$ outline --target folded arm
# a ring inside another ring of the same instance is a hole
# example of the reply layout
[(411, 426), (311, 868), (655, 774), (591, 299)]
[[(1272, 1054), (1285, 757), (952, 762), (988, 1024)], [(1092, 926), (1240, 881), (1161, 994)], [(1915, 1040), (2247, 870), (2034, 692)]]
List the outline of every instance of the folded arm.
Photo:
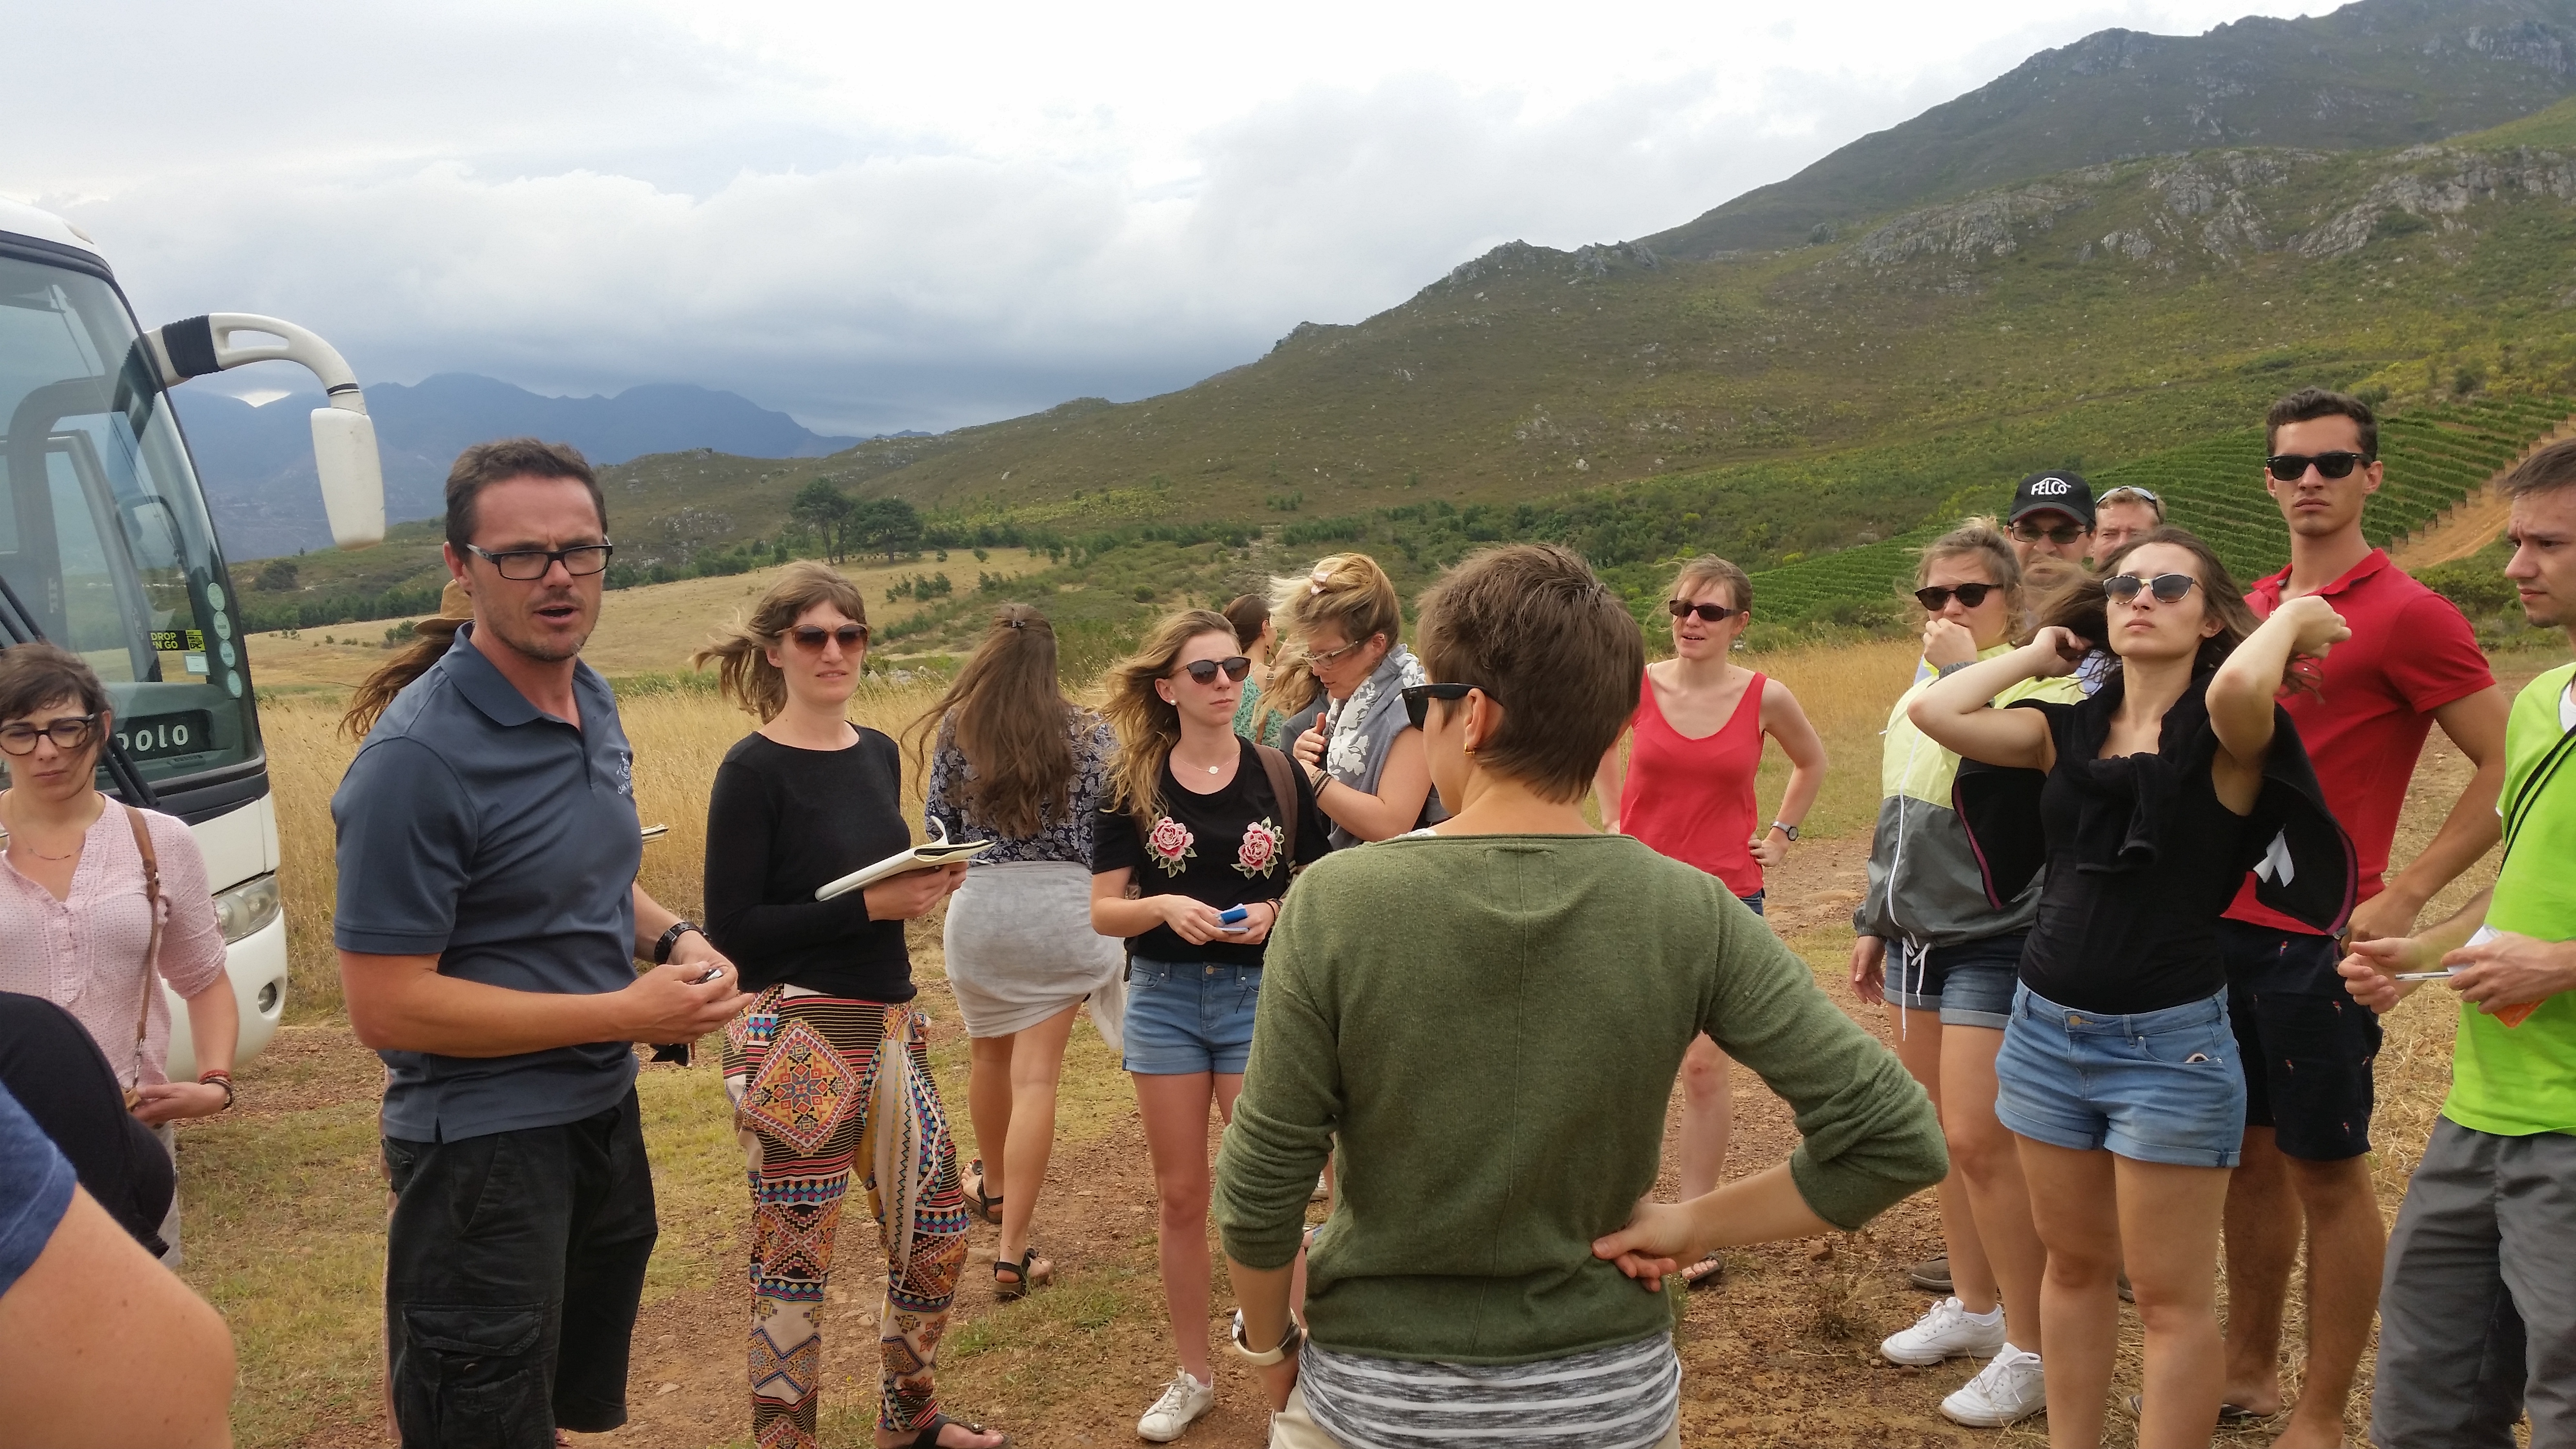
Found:
[(2082, 650), (2064, 652), (2076, 643), (2066, 630), (2051, 627), (2027, 646), (1962, 668), (1937, 680), (1908, 706), (1908, 718), (1930, 739), (1964, 757), (1997, 766), (2046, 770), (2054, 766), (2053, 742), (2045, 717), (2031, 710), (1995, 710), (1990, 702), (2005, 689), (2032, 678), (2060, 676), (2071, 671)]

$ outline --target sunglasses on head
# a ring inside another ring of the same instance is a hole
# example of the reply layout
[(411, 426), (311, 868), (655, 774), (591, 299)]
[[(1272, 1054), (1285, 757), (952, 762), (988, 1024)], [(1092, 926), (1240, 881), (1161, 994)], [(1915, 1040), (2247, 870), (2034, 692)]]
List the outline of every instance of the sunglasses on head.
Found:
[(1918, 589), (1913, 593), (1916, 599), (1927, 612), (1938, 613), (1945, 608), (1954, 595), (1965, 608), (1974, 609), (1981, 606), (1988, 596), (2000, 587), (1996, 584), (1977, 582), (1954, 586), (1931, 586)]
[(2124, 603), (2134, 602), (2142, 589), (2149, 591), (2157, 602), (2174, 603), (2184, 598), (2198, 581), (2187, 574), (2163, 573), (2148, 579), (2129, 574), (2108, 576), (2101, 582), (2107, 596)]
[(2274, 479), (2285, 482), (2295, 482), (2303, 478), (2311, 465), (2325, 479), (2341, 479), (2347, 477), (2357, 468), (2374, 460), (2361, 453), (2344, 450), (2309, 455), (2283, 454), (2269, 456), (2266, 460), (2267, 469)]
[(1234, 656), (1219, 660), (1197, 660), (1182, 666), (1178, 672), (1187, 674), (1195, 683), (1204, 686), (1212, 684), (1220, 670), (1229, 681), (1239, 682), (1247, 677), (1252, 662), (1246, 656)]
[(2133, 501), (2142, 501), (2161, 509), (2161, 497), (2151, 489), (2132, 485), (2125, 485), (2111, 489), (2096, 498), (2096, 506)]
[(2035, 543), (2044, 539), (2061, 546), (2072, 545), (2081, 539), (2088, 530), (2082, 525), (2072, 524), (2043, 528), (2027, 521), (2012, 526), (2013, 537), (2023, 542)]
[(858, 624), (846, 624), (830, 630), (814, 625), (800, 625), (789, 630), (786, 637), (799, 648), (809, 652), (821, 652), (827, 640), (836, 640), (844, 651), (853, 651), (863, 645), (869, 637), (868, 627)]
[(1400, 692), (1409, 724), (1417, 731), (1426, 728), (1428, 702), (1434, 699), (1454, 702), (1463, 699), (1470, 690), (1480, 690), (1490, 699), (1495, 697), (1492, 691), (1479, 686), (1462, 683), (1429, 683), (1404, 687)]
[(1714, 624), (1747, 611), (1742, 608), (1730, 608), (1707, 603), (1694, 603), (1679, 599), (1668, 601), (1668, 609), (1673, 618), (1680, 619), (1695, 615), (1704, 622)]

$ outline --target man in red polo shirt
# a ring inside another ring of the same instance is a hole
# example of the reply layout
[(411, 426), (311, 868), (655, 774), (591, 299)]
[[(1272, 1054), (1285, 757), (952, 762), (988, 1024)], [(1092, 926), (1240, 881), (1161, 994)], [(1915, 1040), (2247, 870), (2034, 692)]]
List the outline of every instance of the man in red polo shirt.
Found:
[[(2354, 843), (2361, 901), (2349, 927), (2354, 940), (2407, 935), (2425, 902), (2495, 843), (2508, 707), (2468, 624), (2454, 606), (2397, 568), (2362, 535), (2363, 506), (2382, 481), (2374, 413), (2359, 399), (2311, 387), (2281, 399), (2267, 414), (2267, 486), (2291, 530), (2291, 566), (2253, 585), (2246, 602), (2263, 617), (2289, 598), (2324, 595), (2353, 631), (2322, 660), (2317, 690), (2285, 700), (2332, 809)], [(2231, 1181), (2225, 1221), (2229, 1294), (2225, 1403), (2228, 1416), (2269, 1416), (2281, 1403), (2277, 1365), (2286, 1293), (2303, 1220), (2308, 1234), (2307, 1349), (2300, 1400), (2276, 1446), (2326, 1449), (2343, 1443), (2344, 1407), (2376, 1306), (2386, 1239), (2366, 1159), (2379, 1028), (2375, 1015), (2348, 995), (2337, 972), (2338, 945), (2257, 904), (2250, 878), (2219, 928), (2249, 1105), (2241, 1162)], [(2437, 723), (2477, 772), (2416, 860), (2382, 884), (2405, 792), (2429, 728)]]

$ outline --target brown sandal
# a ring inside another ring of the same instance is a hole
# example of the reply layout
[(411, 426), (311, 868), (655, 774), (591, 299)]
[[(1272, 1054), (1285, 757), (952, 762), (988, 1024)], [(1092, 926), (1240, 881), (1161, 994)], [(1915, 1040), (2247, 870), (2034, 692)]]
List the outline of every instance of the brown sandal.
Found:
[[(1052, 1285), (1053, 1263), (1039, 1259), (1031, 1246), (1018, 1261), (996, 1259), (994, 1266), (995, 1296), (998, 1303), (1009, 1303), (1021, 1300), (1037, 1289)], [(1006, 1279), (1005, 1273), (1015, 1275)]]
[(1001, 1223), (1004, 1198), (987, 1196), (984, 1191), (988, 1178), (981, 1158), (971, 1160), (968, 1170), (973, 1174), (974, 1182), (971, 1189), (964, 1189), (969, 1211), (989, 1224), (997, 1226)]

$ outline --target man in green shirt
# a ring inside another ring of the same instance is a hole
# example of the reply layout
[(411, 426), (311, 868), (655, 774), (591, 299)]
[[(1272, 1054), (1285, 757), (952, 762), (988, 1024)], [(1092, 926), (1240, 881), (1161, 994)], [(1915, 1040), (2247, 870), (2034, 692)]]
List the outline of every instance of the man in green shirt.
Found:
[[(2387, 1252), (2371, 1433), (2379, 1446), (2513, 1446), (2516, 1422), (2529, 1413), (2532, 1449), (2576, 1445), (2576, 1295), (2568, 1291), (2576, 1255), (2576, 663), (2545, 671), (2516, 699), (2507, 725), (2502, 860), (2494, 886), (2451, 919), (2414, 937), (2357, 942), (2340, 969), (2355, 997), (2383, 1014), (2437, 970), (2461, 1001), (2451, 1092), (2405, 1198)], [(2563, 628), (2576, 648), (2576, 440), (2536, 452), (2502, 486), (2511, 501), (2512, 578), (2532, 625)]]

